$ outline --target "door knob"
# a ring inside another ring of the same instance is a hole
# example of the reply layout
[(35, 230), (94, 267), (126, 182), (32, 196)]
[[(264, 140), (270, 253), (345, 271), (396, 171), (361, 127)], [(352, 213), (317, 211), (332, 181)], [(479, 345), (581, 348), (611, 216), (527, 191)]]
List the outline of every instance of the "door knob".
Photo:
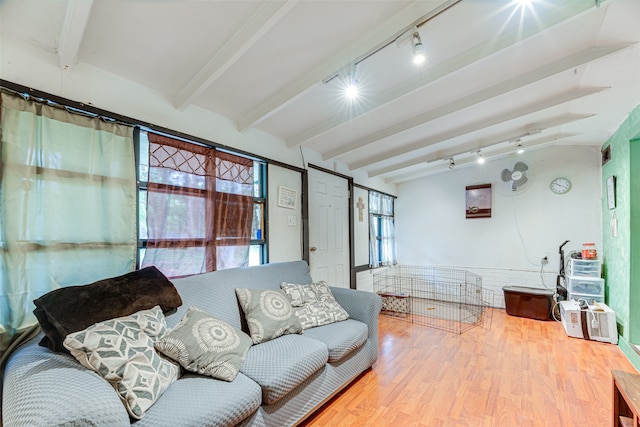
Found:
[(312, 247), (308, 250), (312, 253), (316, 252), (317, 248), (314, 246), (315, 247)]

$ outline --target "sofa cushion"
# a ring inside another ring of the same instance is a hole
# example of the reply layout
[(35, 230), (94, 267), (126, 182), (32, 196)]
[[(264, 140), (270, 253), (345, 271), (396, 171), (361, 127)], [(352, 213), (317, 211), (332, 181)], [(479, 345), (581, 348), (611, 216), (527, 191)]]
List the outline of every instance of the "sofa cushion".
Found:
[(259, 344), (286, 334), (298, 334), (302, 332), (302, 326), (297, 318), (289, 301), (282, 291), (278, 290), (252, 289), (237, 288), (235, 291), (240, 305), (244, 313), (247, 326), (251, 337), (254, 344)]
[(66, 337), (64, 344), (81, 364), (97, 373), (110, 383), (115, 389), (131, 417), (138, 419), (142, 418), (147, 410), (178, 377), (179, 367), (160, 357), (154, 348), (154, 340), (166, 333), (166, 324), (160, 306), (149, 310), (144, 310), (132, 315), (97, 323), (82, 331), (74, 332)]
[(350, 319), (339, 323), (335, 323), (318, 327), (305, 331), (304, 336), (318, 340), (324, 343), (328, 347), (329, 362), (339, 361), (354, 350), (360, 347), (366, 342), (368, 334), (368, 328), (366, 324), (355, 320)]
[(252, 346), (248, 353), (240, 371), (258, 383), (262, 390), (262, 399), (264, 404), (272, 404), (280, 399), (325, 365), (328, 359), (328, 351), (326, 345), (319, 341), (299, 335), (284, 335), (279, 338), (257, 345)]
[(305, 330), (311, 328), (336, 322), (345, 320), (349, 318), (348, 314), (335, 299), (330, 289), (325, 281), (302, 285), (283, 282), (280, 286), (289, 299), (294, 309), (294, 313), (299, 320)]
[(82, 330), (98, 322), (129, 315), (159, 305), (165, 313), (171, 312), (182, 304), (181, 298), (174, 286), (156, 267), (149, 267), (120, 276), (102, 280), (84, 286), (72, 286), (56, 289), (33, 301), (36, 307), (34, 312), (46, 336), (39, 344), (55, 351), (68, 352), (62, 344), (68, 334)]
[(233, 381), (236, 376), (249, 348), (253, 345), (251, 338), (239, 329), (234, 327), (191, 306), (182, 321), (171, 331), (156, 342), (155, 347), (164, 354), (177, 362), (187, 370), (227, 381)]
[(260, 407), (262, 395), (260, 387), (253, 381), (241, 373), (231, 382), (219, 380), (187, 372), (183, 377), (171, 385), (144, 417), (133, 425), (137, 427), (182, 426), (236, 426), (252, 414)]

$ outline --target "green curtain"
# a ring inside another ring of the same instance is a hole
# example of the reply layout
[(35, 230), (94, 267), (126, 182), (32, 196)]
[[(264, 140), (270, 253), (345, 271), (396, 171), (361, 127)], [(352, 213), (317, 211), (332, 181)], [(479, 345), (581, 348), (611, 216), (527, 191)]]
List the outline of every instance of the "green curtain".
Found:
[(35, 323), (33, 300), (54, 289), (67, 286), (84, 284), (131, 271), (135, 268), (137, 229), (135, 162), (131, 127), (68, 111), (61, 108), (3, 93), (2, 97), (0, 157), (0, 352), (17, 331)]

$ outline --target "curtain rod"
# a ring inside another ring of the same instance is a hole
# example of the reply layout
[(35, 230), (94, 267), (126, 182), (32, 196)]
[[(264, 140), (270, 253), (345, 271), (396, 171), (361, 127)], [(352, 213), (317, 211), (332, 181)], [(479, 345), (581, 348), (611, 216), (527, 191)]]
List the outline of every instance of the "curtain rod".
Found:
[(131, 123), (120, 121), (107, 116), (94, 113), (74, 107), (58, 103), (46, 98), (38, 97), (32, 94), (14, 90), (6, 87), (0, 86), (0, 92), (18, 97), (28, 101), (48, 106), (49, 107), (63, 110), (71, 114), (76, 114), (85, 117), (94, 118), (110, 123), (118, 124), (126, 126), (133, 127)]
[(354, 183), (354, 187), (357, 187), (364, 190), (379, 193), (392, 198), (396, 199), (399, 197), (394, 195), (365, 186), (360, 184)]
[(217, 143), (195, 136), (184, 133), (126, 116), (112, 112), (80, 102), (68, 99), (2, 79), (0, 79), (0, 89), (15, 93), (20, 96), (28, 95), (36, 100), (43, 100), (39, 102), (54, 103), (49, 105), (55, 106), (56, 103), (63, 108), (70, 107), (73, 113), (79, 111), (90, 115), (102, 117), (106, 120), (120, 123), (131, 126), (143, 128), (170, 136), (192, 141), (210, 147), (228, 151), (275, 165), (302, 173), (305, 169), (265, 157), (229, 146)]

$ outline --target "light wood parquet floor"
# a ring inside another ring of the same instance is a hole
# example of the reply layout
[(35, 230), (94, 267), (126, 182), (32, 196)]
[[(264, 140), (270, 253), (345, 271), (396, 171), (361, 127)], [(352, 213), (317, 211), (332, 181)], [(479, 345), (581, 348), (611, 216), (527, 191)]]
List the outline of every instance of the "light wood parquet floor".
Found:
[(567, 337), (560, 323), (509, 316), (504, 310), (493, 309), (491, 329), (475, 328), (460, 335), (413, 324), (387, 316), (379, 316), (379, 359), (373, 367), (305, 422), (304, 427), (347, 426), (392, 426), (396, 427), (419, 426), (529, 427), (538, 426), (612, 426), (612, 369), (637, 372), (619, 348), (615, 345)]

